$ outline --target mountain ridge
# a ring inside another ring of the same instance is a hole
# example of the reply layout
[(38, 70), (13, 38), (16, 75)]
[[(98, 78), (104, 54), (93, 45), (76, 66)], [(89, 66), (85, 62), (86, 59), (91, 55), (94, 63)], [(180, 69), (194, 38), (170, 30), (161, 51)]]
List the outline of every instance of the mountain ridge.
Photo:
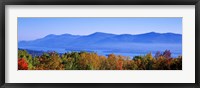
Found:
[(105, 45), (109, 43), (110, 44), (127, 43), (182, 43), (182, 36), (181, 34), (171, 33), (161, 33), (151, 32), (140, 34), (134, 34), (136, 35), (130, 34), (116, 34), (100, 32), (96, 32), (88, 35), (74, 35), (65, 33), (60, 35), (50, 34), (42, 38), (30, 41), (21, 41), (18, 43), (20, 47), (27, 46), (32, 46), (49, 47), (64, 47), (62, 48), (69, 47), (80, 47), (93, 45), (100, 46), (103, 44)]

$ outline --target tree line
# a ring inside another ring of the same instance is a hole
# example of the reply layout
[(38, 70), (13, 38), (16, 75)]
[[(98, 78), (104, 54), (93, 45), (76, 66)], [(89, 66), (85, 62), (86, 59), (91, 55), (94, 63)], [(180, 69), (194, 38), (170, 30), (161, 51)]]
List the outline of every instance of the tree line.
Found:
[(18, 50), (18, 70), (182, 70), (182, 56), (178, 56), (177, 58), (173, 58), (171, 57), (171, 53), (168, 49), (163, 52), (164, 53), (158, 52), (153, 57), (151, 53), (141, 56), (136, 56), (132, 58), (124, 56), (112, 54), (110, 54), (107, 56), (98, 55), (97, 53), (93, 52), (83, 52), (85, 51), (77, 52), (69, 52), (62, 54), (60, 54), (56, 52), (46, 52), (39, 56), (33, 56), (30, 54), (25, 50)]

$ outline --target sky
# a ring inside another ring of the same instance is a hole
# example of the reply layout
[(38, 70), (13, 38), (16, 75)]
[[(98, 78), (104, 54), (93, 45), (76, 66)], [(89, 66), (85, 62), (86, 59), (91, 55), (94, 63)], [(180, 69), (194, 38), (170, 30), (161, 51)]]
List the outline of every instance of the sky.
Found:
[(55, 34), (57, 35), (64, 34), (83, 35), (88, 35), (97, 32), (102, 32), (116, 34), (139, 34), (151, 32), (164, 33), (169, 33), (167, 32), (173, 33), (182, 34), (182, 19), (181, 17), (155, 18), (113, 18), (110, 17), (106, 18), (99, 17), (99, 18), (72, 18), (25, 18), (19, 17), (18, 20), (18, 41), (26, 40), (33, 40), (44, 37), (50, 34)]

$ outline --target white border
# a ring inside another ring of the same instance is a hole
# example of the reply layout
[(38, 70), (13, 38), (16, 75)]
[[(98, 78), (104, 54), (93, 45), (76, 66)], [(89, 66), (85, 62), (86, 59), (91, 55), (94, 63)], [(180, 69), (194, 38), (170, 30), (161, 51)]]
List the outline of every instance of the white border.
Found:
[[(138, 5), (119, 5), (121, 6), (113, 5), (105, 5), (107, 6), (100, 5), (96, 6), (92, 5), (79, 5), (81, 6), (75, 5), (69, 5), (49, 6), (51, 5), (46, 6), (40, 5), (36, 6), (36, 5), (32, 6), (24, 5), (6, 5), (6, 14), (5, 12), (6, 20), (6, 26), (5, 24), (6, 32), (6, 56), (5, 60), (6, 68), (5, 75), (6, 73), (5, 82), (8, 83), (195, 83), (195, 5), (156, 5), (158, 6), (150, 5), (144, 5), (146, 6)], [(183, 60), (183, 70), (175, 71), (157, 71), (153, 70), (149, 71), (130, 70), (122, 71), (106, 71), (102, 70), (98, 71), (83, 71), (85, 70), (79, 71), (68, 70), (56, 71), (17, 71), (16, 63), (17, 61), (17, 17), (183, 17)]]

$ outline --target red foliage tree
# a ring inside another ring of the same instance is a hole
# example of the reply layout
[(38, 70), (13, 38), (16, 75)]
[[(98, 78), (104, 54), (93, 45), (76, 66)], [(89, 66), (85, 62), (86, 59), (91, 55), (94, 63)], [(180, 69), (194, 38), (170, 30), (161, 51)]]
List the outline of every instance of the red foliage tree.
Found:
[(21, 58), (23, 59), (18, 59), (18, 70), (28, 70), (28, 64), (25, 59)]
[(119, 60), (118, 60), (116, 65), (117, 67), (116, 66), (117, 70), (123, 70), (123, 61)]

